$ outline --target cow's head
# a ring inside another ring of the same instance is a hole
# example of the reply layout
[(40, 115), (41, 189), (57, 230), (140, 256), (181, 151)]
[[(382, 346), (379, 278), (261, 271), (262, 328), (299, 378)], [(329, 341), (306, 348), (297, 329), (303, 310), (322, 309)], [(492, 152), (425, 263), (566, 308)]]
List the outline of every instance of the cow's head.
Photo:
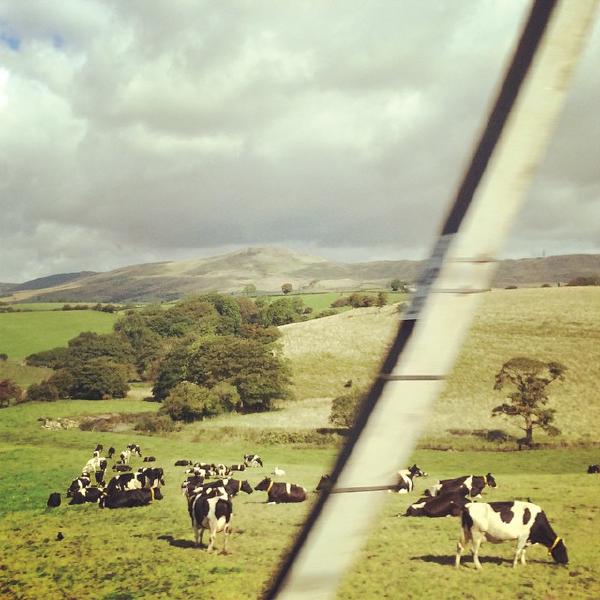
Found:
[(494, 487), (493, 488), (497, 487), (497, 485), (495, 479), (491, 473), (488, 473), (485, 477), (486, 484), (490, 487)]
[(266, 477), (254, 487), (254, 490), (259, 491), (266, 491), (271, 483), (271, 479), (267, 477)]
[(248, 494), (252, 494), (253, 493), (253, 489), (252, 487), (247, 480), (245, 480), (241, 482), (240, 490)]
[(556, 538), (555, 542), (551, 547), (549, 551), (553, 558), (556, 563), (564, 565), (568, 564), (568, 555), (566, 547), (563, 542), (561, 538)]
[(429, 475), (425, 472), (415, 464), (413, 464), (409, 469), (410, 472), (412, 477), (424, 477)]

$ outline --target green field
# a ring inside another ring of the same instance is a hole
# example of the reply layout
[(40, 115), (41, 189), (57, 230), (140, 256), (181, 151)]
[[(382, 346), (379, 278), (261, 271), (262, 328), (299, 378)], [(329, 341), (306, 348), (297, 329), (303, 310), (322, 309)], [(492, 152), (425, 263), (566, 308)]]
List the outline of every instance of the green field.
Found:
[(73, 338), (83, 331), (93, 331), (99, 333), (109, 333), (118, 317), (116, 314), (89, 310), (83, 311), (44, 311), (5, 313), (0, 314), (0, 352), (6, 353), (12, 359), (21, 359), (32, 353), (60, 346), (66, 346), (69, 339)]
[[(246, 451), (258, 452), (265, 459), (265, 468), (245, 472), (253, 485), (276, 466), (286, 469), (288, 479), (312, 490), (333, 459), (335, 449), (288, 445), (248, 447), (247, 443), (229, 440), (189, 442), (185, 431), (165, 437), (142, 436), (133, 432), (115, 433), (84, 432), (79, 430), (46, 431), (36, 419), (45, 416), (72, 416), (83, 413), (153, 410), (157, 405), (133, 400), (113, 401), (63, 401), (52, 404), (21, 405), (2, 411), (0, 423), (0, 454), (2, 461), (0, 536), (4, 547), (0, 559), (0, 597), (8, 599), (69, 598), (85, 599), (208, 598), (234, 599), (259, 597), (315, 498), (301, 505), (267, 506), (264, 492), (236, 497), (229, 556), (193, 548), (193, 535), (184, 500), (178, 488), (184, 468), (172, 466), (177, 458), (238, 463)], [(598, 477), (585, 475), (586, 465), (597, 460), (597, 451), (581, 449), (506, 453), (417, 451), (413, 459), (430, 473), (429, 480), (473, 472), (493, 471), (500, 487), (486, 491), (488, 500), (530, 499), (544, 507), (556, 532), (564, 538), (572, 559), (567, 569), (554, 566), (543, 547), (529, 549), (527, 566), (512, 570), (513, 543), (483, 546), (480, 556), (485, 570), (475, 574), (470, 557), (463, 559), (465, 566), (457, 572), (452, 565), (460, 524), (451, 518), (433, 520), (397, 517), (428, 483), (418, 480), (417, 491), (409, 495), (389, 494), (365, 546), (339, 591), (338, 598), (478, 598), (483, 593), (488, 598), (599, 598), (600, 584), (596, 575), (598, 542), (590, 533), (600, 513), (597, 497)], [(144, 508), (99, 510), (96, 505), (70, 506), (47, 510), (44, 503), (51, 491), (64, 491), (99, 442), (121, 449), (132, 440), (141, 444), (144, 454), (155, 454), (166, 473), (165, 499)], [(54, 539), (60, 530), (65, 540)]]

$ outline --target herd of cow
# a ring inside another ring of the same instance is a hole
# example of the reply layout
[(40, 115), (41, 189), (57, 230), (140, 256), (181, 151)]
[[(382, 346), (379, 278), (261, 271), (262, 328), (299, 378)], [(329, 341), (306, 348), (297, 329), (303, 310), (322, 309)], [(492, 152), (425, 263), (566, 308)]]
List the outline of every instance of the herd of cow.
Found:
[[(568, 564), (567, 550), (561, 538), (556, 535), (541, 507), (531, 502), (517, 501), (489, 502), (477, 502), (486, 487), (493, 488), (498, 487), (491, 472), (484, 475), (465, 475), (457, 478), (440, 480), (426, 489), (423, 496), (409, 505), (402, 517), (461, 517), (461, 534), (457, 546), (455, 565), (459, 566), (463, 550), (471, 543), (474, 563), (477, 569), (482, 568), (478, 556), (481, 543), (486, 540), (495, 543), (512, 540), (517, 542), (513, 565), (526, 564), (525, 551), (527, 546), (538, 543), (547, 547), (549, 553), (558, 564)], [(177, 460), (174, 465), (187, 467), (181, 489), (186, 501), (197, 546), (201, 545), (204, 529), (209, 531), (208, 552), (213, 549), (217, 533), (224, 533), (223, 553), (227, 553), (227, 544), (230, 533), (234, 497), (241, 492), (266, 491), (268, 503), (304, 502), (307, 496), (306, 488), (295, 484), (275, 481), (267, 476), (253, 488), (247, 480), (235, 479), (232, 475), (253, 468), (264, 467), (262, 459), (257, 454), (246, 454), (242, 463), (230, 465)], [(106, 485), (105, 478), (108, 462), (115, 454), (115, 448), (109, 448), (106, 458), (101, 456), (103, 446), (99, 444), (83, 468), (81, 475), (72, 481), (65, 495), (71, 499), (70, 504), (97, 503), (102, 508), (117, 508), (143, 506), (162, 498), (161, 487), (165, 485), (164, 474), (162, 467), (141, 467), (134, 473), (129, 463), (132, 455), (143, 457), (139, 445), (129, 444), (112, 467), (117, 472)], [(414, 463), (410, 468), (398, 471), (396, 483), (389, 490), (408, 494), (414, 490), (414, 479), (428, 475)], [(332, 485), (330, 475), (323, 475), (316, 488), (316, 492)], [(61, 494), (52, 492), (48, 500), (48, 507), (60, 506)], [(590, 465), (587, 473), (600, 473), (599, 465)], [(285, 475), (285, 471), (276, 467), (272, 473), (276, 476)], [(143, 462), (154, 462), (156, 457), (146, 456)]]

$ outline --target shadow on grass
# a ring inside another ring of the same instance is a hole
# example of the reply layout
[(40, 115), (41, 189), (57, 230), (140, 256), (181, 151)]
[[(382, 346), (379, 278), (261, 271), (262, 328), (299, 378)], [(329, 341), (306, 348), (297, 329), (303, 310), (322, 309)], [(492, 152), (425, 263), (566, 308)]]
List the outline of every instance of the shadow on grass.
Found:
[[(434, 563), (445, 566), (454, 566), (455, 562), (455, 555), (435, 555), (427, 554), (429, 555), (415, 556), (410, 559), (413, 561), (421, 561), (430, 563)], [(496, 557), (485, 557), (479, 556), (482, 565), (488, 564), (496, 564), (498, 565), (506, 563), (512, 564), (512, 560)], [(461, 566), (466, 566), (473, 567), (472, 556), (463, 556), (461, 562)]]
[[(188, 549), (196, 549), (200, 548), (192, 540), (180, 539), (176, 539), (170, 535), (161, 535), (156, 538), (162, 540), (168, 542), (171, 546), (179, 548)], [(204, 548), (207, 546), (203, 545), (200, 547)]]

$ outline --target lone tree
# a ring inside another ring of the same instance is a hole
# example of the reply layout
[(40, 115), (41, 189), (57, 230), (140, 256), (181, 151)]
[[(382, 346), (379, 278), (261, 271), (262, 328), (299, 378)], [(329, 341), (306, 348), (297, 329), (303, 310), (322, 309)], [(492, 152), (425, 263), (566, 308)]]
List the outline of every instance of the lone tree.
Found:
[(521, 442), (531, 447), (533, 440), (533, 428), (540, 428), (551, 436), (560, 435), (560, 430), (552, 424), (555, 416), (555, 409), (545, 408), (549, 400), (546, 389), (549, 384), (556, 380), (563, 380), (567, 367), (557, 362), (545, 362), (525, 357), (515, 357), (506, 362), (496, 375), (494, 389), (501, 390), (508, 385), (512, 391), (506, 396), (509, 401), (495, 407), (492, 411), (492, 416), (503, 415), (520, 418), (522, 422), (521, 429), (526, 433)]
[(281, 289), (284, 295), (286, 295), (292, 292), (293, 288), (292, 284), (290, 283), (284, 283), (283, 285), (282, 283)]
[(395, 278), (390, 282), (390, 286), (393, 291), (407, 292), (408, 290), (408, 282), (399, 279), (399, 278)]

